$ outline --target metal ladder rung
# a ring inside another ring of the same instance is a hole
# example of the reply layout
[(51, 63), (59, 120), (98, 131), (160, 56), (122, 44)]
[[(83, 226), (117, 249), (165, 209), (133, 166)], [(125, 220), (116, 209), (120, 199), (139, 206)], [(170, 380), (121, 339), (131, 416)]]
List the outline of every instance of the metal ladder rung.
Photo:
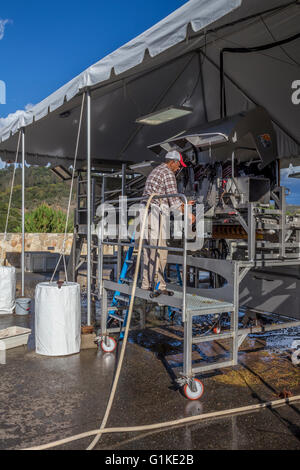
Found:
[(130, 260), (123, 262), (130, 265), (131, 263), (131, 265), (136, 261), (131, 259)]
[(127, 283), (132, 283), (133, 281), (133, 279), (123, 278), (121, 278), (120, 281)]
[(124, 318), (119, 316), (120, 315), (113, 314), (109, 314), (109, 317), (119, 321), (123, 323), (124, 323)]

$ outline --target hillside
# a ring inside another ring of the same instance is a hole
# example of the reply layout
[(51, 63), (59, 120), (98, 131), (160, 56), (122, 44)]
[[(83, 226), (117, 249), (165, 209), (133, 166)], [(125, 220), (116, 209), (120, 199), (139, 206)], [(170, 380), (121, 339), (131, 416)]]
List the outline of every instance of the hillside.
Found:
[[(51, 207), (66, 212), (68, 201), (70, 186), (70, 182), (64, 182), (53, 173), (50, 169), (43, 167), (31, 167), (26, 168), (25, 179), (26, 190), (25, 195), (25, 207), (26, 211), (31, 211), (43, 203), (45, 203)], [(0, 232), (4, 231), (8, 203), (13, 172), (13, 164), (5, 168), (0, 170)], [(12, 203), (11, 216), (9, 221), (8, 232), (15, 232), (21, 221), (21, 168), (17, 168)]]

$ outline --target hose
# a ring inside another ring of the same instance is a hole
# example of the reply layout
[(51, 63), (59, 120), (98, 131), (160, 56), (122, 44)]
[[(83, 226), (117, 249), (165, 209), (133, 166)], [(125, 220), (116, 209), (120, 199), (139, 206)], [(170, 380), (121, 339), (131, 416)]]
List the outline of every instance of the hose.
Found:
[(44, 450), (59, 446), (78, 440), (89, 437), (93, 435), (100, 436), (103, 434), (135, 432), (151, 430), (187, 424), (208, 419), (221, 418), (236, 414), (247, 413), (266, 408), (274, 408), (283, 405), (293, 403), (300, 400), (300, 395), (293, 397), (275, 400), (252, 405), (213, 412), (195, 416), (192, 416), (175, 420), (166, 422), (140, 426), (124, 427), (111, 428), (89, 431), (66, 438), (42, 445), (25, 449), (26, 450)]
[(104, 416), (99, 430), (95, 437), (91, 443), (87, 448), (87, 450), (92, 450), (100, 440), (103, 431), (106, 425), (111, 410), (115, 395), (123, 363), (128, 337), (129, 331), (133, 310), (134, 302), (139, 270), (142, 249), (143, 243), (143, 239), (148, 211), (150, 204), (152, 200), (157, 194), (152, 194), (148, 199), (146, 204), (141, 227), (137, 254), (136, 265), (135, 269), (130, 302), (128, 313), (127, 322), (125, 330), (124, 337), (119, 360), (108, 403), (105, 414)]
[(107, 406), (100, 428), (96, 430), (90, 431), (46, 444), (25, 449), (26, 450), (43, 450), (58, 446), (91, 436), (95, 436), (93, 440), (87, 448), (87, 450), (93, 450), (101, 438), (102, 434), (128, 432), (133, 432), (150, 430), (179, 425), (211, 418), (226, 416), (237, 413), (249, 412), (258, 409), (277, 406), (284, 404), (293, 402), (300, 399), (300, 395), (290, 398), (283, 399), (232, 409), (209, 413), (202, 415), (194, 416), (166, 422), (140, 426), (112, 428), (105, 429), (112, 407), (120, 375), (125, 354), (133, 310), (140, 263), (146, 220), (148, 214), (148, 210), (152, 200), (157, 194), (152, 194), (147, 201), (143, 217), (140, 233), (133, 283), (127, 321), (120, 357), (111, 389), (111, 391)]

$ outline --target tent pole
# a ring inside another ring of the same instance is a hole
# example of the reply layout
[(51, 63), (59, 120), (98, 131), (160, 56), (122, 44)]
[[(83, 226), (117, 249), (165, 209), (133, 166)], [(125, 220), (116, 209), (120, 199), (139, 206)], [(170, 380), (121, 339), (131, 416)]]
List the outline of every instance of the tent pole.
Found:
[(89, 90), (86, 92), (87, 102), (87, 325), (91, 325), (91, 94)]
[(23, 297), (25, 294), (25, 130), (23, 127), (22, 132), (22, 206), (21, 210), (22, 214), (22, 242), (21, 263), (21, 293)]
[[(122, 163), (122, 180), (121, 193), (121, 197), (124, 198), (126, 194), (126, 163)], [(122, 246), (118, 246), (117, 261), (117, 279), (121, 278), (120, 277), (122, 265)], [(119, 231), (118, 238), (118, 239), (119, 244), (122, 240), (121, 239), (120, 229)]]

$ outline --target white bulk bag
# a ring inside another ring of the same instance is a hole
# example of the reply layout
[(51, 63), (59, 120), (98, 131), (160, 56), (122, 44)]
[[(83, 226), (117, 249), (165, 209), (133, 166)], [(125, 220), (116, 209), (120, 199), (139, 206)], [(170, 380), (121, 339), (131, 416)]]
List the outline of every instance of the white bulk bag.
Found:
[(60, 356), (74, 354), (80, 352), (81, 336), (81, 316), (80, 285), (77, 283), (65, 283), (59, 288), (58, 284), (54, 282), (45, 282), (37, 284), (35, 292), (35, 331), (36, 353), (49, 356)]
[(15, 307), (16, 280), (16, 274), (15, 267), (10, 267), (0, 266), (0, 314), (12, 314)]

